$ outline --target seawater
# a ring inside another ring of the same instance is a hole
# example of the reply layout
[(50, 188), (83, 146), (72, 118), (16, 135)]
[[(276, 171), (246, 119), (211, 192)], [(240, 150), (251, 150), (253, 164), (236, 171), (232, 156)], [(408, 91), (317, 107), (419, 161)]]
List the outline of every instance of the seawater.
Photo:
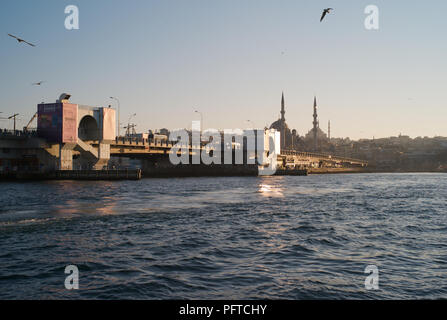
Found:
[[(370, 299), (447, 298), (447, 174), (359, 174), (354, 175), (313, 175), (305, 177), (248, 177), (214, 178), (146, 179), (138, 181), (98, 182), (64, 181), (22, 183), (0, 182), (0, 299)], [(76, 265), (79, 270), (79, 290), (67, 290), (64, 285), (66, 265)], [(379, 271), (379, 290), (366, 290), (365, 284), (367, 265), (376, 265)]]

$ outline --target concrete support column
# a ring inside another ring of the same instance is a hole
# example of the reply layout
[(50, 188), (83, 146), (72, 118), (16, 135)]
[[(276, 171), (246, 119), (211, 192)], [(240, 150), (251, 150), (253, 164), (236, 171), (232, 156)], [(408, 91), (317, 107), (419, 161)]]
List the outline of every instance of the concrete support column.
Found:
[(94, 166), (95, 171), (96, 170), (100, 170), (107, 166), (110, 159), (110, 144), (105, 143), (101, 143), (99, 144), (98, 153), (98, 159)]
[(59, 160), (59, 169), (62, 170), (72, 170), (73, 168), (73, 150), (75, 146), (76, 145), (70, 144), (62, 144), (64, 145), (60, 145)]

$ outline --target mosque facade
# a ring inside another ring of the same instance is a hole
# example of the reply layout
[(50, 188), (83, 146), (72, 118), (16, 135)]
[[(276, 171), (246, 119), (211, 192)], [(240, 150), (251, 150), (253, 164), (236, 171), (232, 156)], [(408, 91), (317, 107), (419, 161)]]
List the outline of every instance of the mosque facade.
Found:
[(313, 127), (307, 134), (301, 137), (298, 134), (296, 129), (291, 130), (286, 122), (285, 115), (285, 102), (284, 93), (282, 93), (281, 102), (280, 118), (271, 124), (270, 129), (275, 129), (280, 132), (280, 137), (281, 151), (291, 150), (300, 151), (317, 152), (321, 150), (323, 145), (327, 145), (329, 141), (328, 136), (324, 131), (320, 129), (317, 111), (317, 101), (315, 96), (314, 101)]

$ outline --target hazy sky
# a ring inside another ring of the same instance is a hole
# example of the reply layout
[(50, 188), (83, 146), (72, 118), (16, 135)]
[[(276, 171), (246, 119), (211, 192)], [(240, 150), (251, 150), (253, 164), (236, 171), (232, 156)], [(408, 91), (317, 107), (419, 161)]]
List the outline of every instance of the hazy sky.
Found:
[[(326, 131), (327, 121), (331, 120), (332, 137), (368, 138), (404, 134), (419, 136), (447, 135), (446, 80), (447, 72), (446, 1), (356, 0), (333, 1), (269, 0), (88, 0), (80, 1), (44, 0), (38, 1), (2, 0), (0, 7), (0, 104), (1, 117), (20, 112), (20, 126), (25, 125), (34, 113), (38, 101), (52, 102), (63, 92), (70, 92), (74, 103), (105, 106), (115, 103), (107, 98), (112, 95), (121, 100), (121, 121), (126, 122), (130, 114), (137, 113), (136, 121), (138, 132), (148, 129), (190, 127), (191, 121), (200, 119), (193, 109), (201, 110), (206, 128), (246, 128), (248, 118), (259, 128), (268, 125), (279, 118), (281, 91), (285, 93), (287, 123), (302, 136), (312, 127), (313, 95), (318, 97), (320, 127)], [(365, 8), (370, 3), (380, 8), (380, 30), (370, 32), (364, 28)], [(65, 7), (72, 4), (78, 6), (80, 13), (80, 29), (69, 31), (64, 28)], [(38, 45), (34, 48), (19, 44), (6, 33), (12, 33)], [(322, 9), (328, 7), (336, 8), (322, 23), (318, 22)], [(42, 87), (32, 87), (32, 82), (47, 81)], [(11, 121), (0, 121), (0, 127), (11, 127)]]

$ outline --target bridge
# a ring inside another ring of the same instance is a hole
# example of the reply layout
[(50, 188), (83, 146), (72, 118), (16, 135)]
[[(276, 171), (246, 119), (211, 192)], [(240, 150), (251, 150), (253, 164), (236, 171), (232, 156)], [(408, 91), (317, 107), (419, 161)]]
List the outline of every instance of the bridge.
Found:
[[(55, 103), (39, 104), (37, 114), (38, 124), (37, 131), (0, 131), (0, 171), (6, 168), (22, 167), (40, 171), (63, 170), (70, 170), (74, 168), (101, 169), (107, 168), (111, 157), (123, 157), (132, 158), (154, 163), (159, 162), (167, 168), (173, 167), (168, 160), (173, 147), (176, 143), (163, 139), (152, 138), (116, 137), (116, 131), (115, 110), (111, 108), (95, 107), (73, 104), (68, 102), (70, 95), (63, 93)], [(295, 168), (299, 169), (329, 167), (364, 167), (368, 165), (367, 161), (317, 153), (301, 152), (290, 150), (278, 150), (279, 142), (275, 142), (274, 146), (277, 154), (278, 165), (283, 168)], [(250, 149), (243, 143), (238, 145), (232, 142), (231, 147), (234, 161), (236, 150), (243, 150), (243, 158), (242, 165), (255, 164), (252, 159), (266, 159), (271, 145), (271, 141), (279, 140), (279, 133), (274, 130), (260, 130), (255, 133), (257, 146)], [(213, 149), (201, 142), (196, 145), (188, 144), (182, 146), (182, 152), (187, 149), (190, 157), (205, 150), (209, 153)], [(224, 151), (222, 150), (222, 161), (224, 158)], [(236, 170), (234, 166), (227, 170)], [(261, 162), (261, 166), (268, 165)]]
[[(100, 153), (101, 145), (105, 145), (99, 140), (85, 140), (78, 139), (76, 144), (72, 145), (67, 149), (66, 146), (49, 142), (45, 139), (38, 136), (36, 131), (30, 131), (26, 132), (18, 131), (9, 131), (3, 130), (0, 133), (0, 159), (3, 158), (3, 168), (6, 159), (11, 159), (12, 163), (18, 163), (29, 162), (36, 163), (39, 161), (48, 165), (52, 162), (48, 160), (53, 159), (53, 167), (59, 170), (63, 154), (63, 150), (69, 150), (69, 158), (75, 157), (79, 159), (93, 167), (101, 157)], [(172, 148), (176, 144), (166, 140), (130, 138), (128, 137), (116, 137), (107, 147), (106, 151), (108, 151), (107, 160), (111, 157), (124, 157), (151, 161), (155, 160), (159, 161), (162, 160), (167, 161)], [(367, 167), (368, 161), (319, 153), (301, 152), (290, 150), (284, 150), (277, 156), (278, 164), (282, 167), (291, 168), (340, 167)], [(204, 146), (194, 146), (188, 145), (190, 155), (202, 150)], [(107, 161), (103, 161), (100, 165), (107, 166)], [(2, 167), (1, 160), (0, 161), (0, 167)]]
[(320, 153), (302, 152), (297, 151), (293, 150), (282, 150), (278, 160), (283, 162), (285, 166), (296, 166), (305, 168), (318, 166), (319, 167), (368, 167), (368, 161), (364, 160), (356, 159), (345, 157)]
[[(368, 161), (364, 160), (321, 153), (302, 152), (294, 150), (281, 150), (281, 154), (278, 155), (278, 163), (284, 167), (298, 167), (302, 168), (319, 167), (368, 167)], [(136, 158), (141, 158), (155, 156), (169, 155), (174, 144), (172, 142), (165, 140), (129, 138), (123, 137), (117, 137), (110, 147), (110, 152), (111, 156), (120, 156)], [(193, 146), (189, 145), (190, 155), (200, 149), (199, 146)], [(99, 141), (91, 142), (94, 147), (98, 147)]]

